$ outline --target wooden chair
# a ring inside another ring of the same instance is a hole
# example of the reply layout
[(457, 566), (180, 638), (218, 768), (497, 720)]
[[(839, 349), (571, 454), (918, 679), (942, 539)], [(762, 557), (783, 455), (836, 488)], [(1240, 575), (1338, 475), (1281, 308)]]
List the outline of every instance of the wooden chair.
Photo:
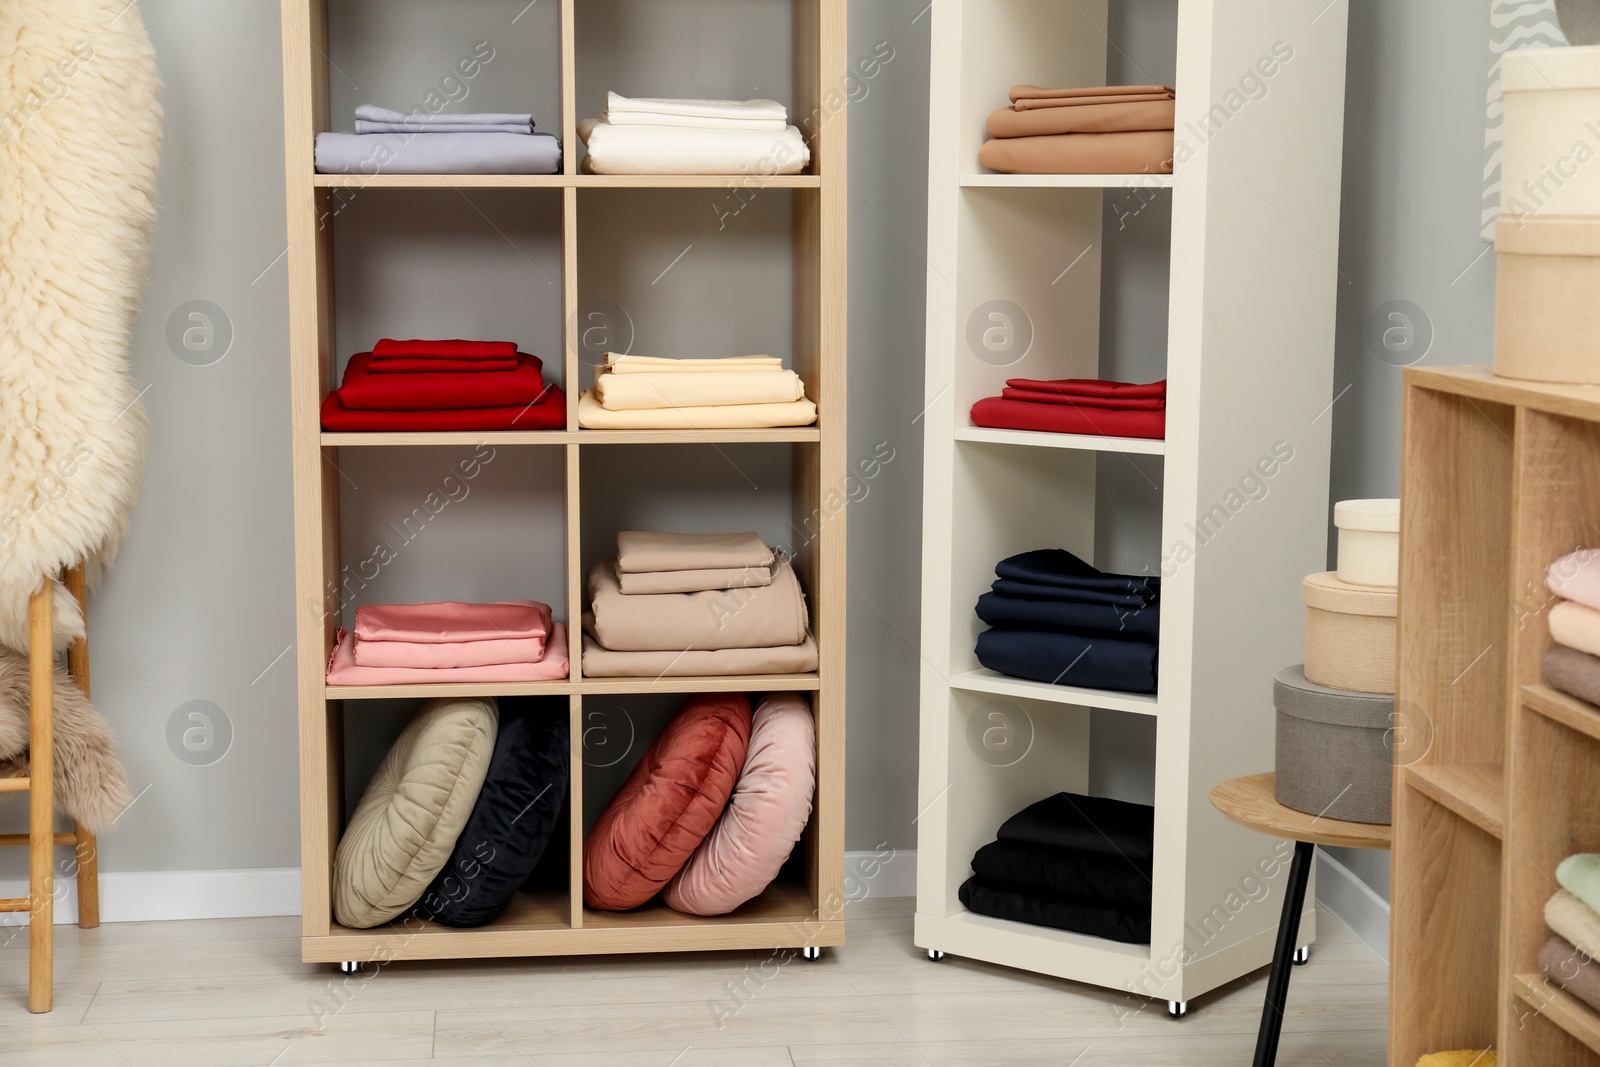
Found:
[[(30, 859), (29, 896), (16, 899), (0, 899), (0, 912), (29, 912), (29, 1012), (50, 1012), (53, 1002), (54, 845), (75, 846), (79, 926), (87, 930), (99, 926), (98, 863), (96, 838), (76, 822), (71, 833), (55, 833), (53, 782), (54, 767), (53, 708), (54, 660), (51, 582), (46, 581), (30, 600), (30, 678), (31, 688), (29, 773), (26, 777), (0, 778), (0, 792), (30, 792), (29, 833), (0, 835), (0, 846), (28, 846)], [(86, 696), (91, 692), (87, 640), (79, 638), (68, 650), (68, 667), (72, 678)], [(86, 613), (86, 583), (82, 566), (69, 569), (64, 581)]]

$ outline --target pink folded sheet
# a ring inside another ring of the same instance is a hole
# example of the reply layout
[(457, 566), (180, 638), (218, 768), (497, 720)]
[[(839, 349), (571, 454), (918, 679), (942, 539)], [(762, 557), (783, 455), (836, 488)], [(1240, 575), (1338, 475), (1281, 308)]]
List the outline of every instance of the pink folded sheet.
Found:
[(451, 602), (362, 606), (356, 612), (355, 637), (362, 642), (391, 642), (453, 644), (501, 639), (541, 639), (549, 635), (553, 615), (549, 605), (529, 599), (478, 604)]
[(1588, 607), (1600, 610), (1600, 549), (1585, 548), (1562, 557), (1550, 565), (1547, 572), (1547, 585), (1550, 590), (1560, 596)]
[(405, 668), (463, 668), (539, 662), (544, 658), (546, 646), (544, 637), (532, 638), (497, 639), (450, 643), (438, 643), (356, 640), (354, 644), (354, 661), (360, 667)]
[(569, 673), (569, 658), (565, 626), (557, 623), (551, 626), (545, 659), (535, 663), (522, 662), (487, 666), (446, 668), (365, 667), (357, 664), (354, 657), (355, 635), (341, 629), (330, 659), (327, 681), (331, 686), (370, 686), (445, 683), (539, 682), (566, 679)]

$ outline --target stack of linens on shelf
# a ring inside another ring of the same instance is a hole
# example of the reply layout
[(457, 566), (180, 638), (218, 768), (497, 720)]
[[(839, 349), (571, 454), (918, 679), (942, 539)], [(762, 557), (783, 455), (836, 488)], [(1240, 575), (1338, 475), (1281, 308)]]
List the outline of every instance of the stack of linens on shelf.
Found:
[(1174, 152), (1175, 93), (1165, 86), (1118, 86), (1053, 89), (1018, 84), (1009, 93), (1014, 106), (997, 111), (987, 120), (990, 139), (980, 150), (980, 161), (990, 169), (1007, 173), (1172, 173)]
[(568, 674), (569, 659), (564, 626), (553, 621), (549, 605), (527, 600), (477, 604), (449, 602), (358, 607), (354, 632), (339, 631), (327, 675), (329, 685), (384, 685), (447, 682), (514, 682), (565, 679)]
[(367, 174), (555, 174), (561, 170), (561, 146), (558, 137), (535, 132), (532, 114), (407, 114), (365, 104), (356, 109), (356, 132), (329, 132), (317, 134), (314, 159), (318, 173)]
[(1537, 955), (1542, 971), (1568, 992), (1600, 1012), (1600, 965), (1594, 963), (1600, 952), (1600, 853), (1571, 855), (1557, 867), (1556, 878), (1561, 888), (1549, 899), (1543, 912), (1551, 935)]
[(566, 399), (558, 386), (543, 380), (541, 359), (519, 351), (514, 343), (452, 340), (383, 340), (370, 352), (350, 357), (341, 386), (324, 400), (321, 415), (323, 429), (334, 432), (406, 432), (534, 430), (565, 429)]
[(1154, 809), (1148, 806), (1062, 792), (1037, 802), (1008, 819), (998, 830), (998, 840), (981, 847), (972, 860), (974, 875), (959, 888), (959, 900), (974, 913), (1128, 943), (1150, 942)]
[(660, 429), (767, 428), (810, 425), (817, 420), (817, 406), (805, 396), (805, 384), (776, 357), (757, 355), (712, 359), (676, 359), (607, 353), (605, 365), (596, 368), (594, 388), (581, 394), (578, 416), (580, 426), (590, 429)]
[(1592, 704), (1600, 705), (1600, 549), (1588, 548), (1561, 557), (1548, 568), (1546, 582), (1549, 590), (1562, 599), (1550, 608), (1548, 624), (1553, 642), (1544, 661), (1545, 682), (1554, 688)]
[(1133, 693), (1157, 692), (1160, 578), (1104, 573), (1064, 549), (1044, 549), (1017, 555), (998, 562), (992, 591), (981, 596), (975, 609), (980, 619), (994, 628), (979, 635), (975, 654), (983, 666), (1009, 676), (1056, 684)]
[(578, 131), (588, 150), (584, 165), (585, 172), (604, 174), (745, 174), (756, 176), (800, 173), (810, 161), (809, 149), (799, 130), (788, 123), (787, 109), (778, 101), (763, 99), (744, 101), (724, 100), (629, 98), (609, 92), (604, 116), (579, 122)]
[(1166, 381), (1137, 384), (1088, 379), (1038, 380), (1010, 378), (1001, 396), (979, 400), (970, 411), (973, 424), (984, 427), (1113, 437), (1165, 439)]
[(597, 563), (587, 577), (590, 611), (584, 618), (583, 670), (586, 675), (600, 677), (721, 676), (799, 673), (817, 669), (817, 647), (809, 632), (805, 596), (790, 563), (755, 534), (677, 534), (626, 532), (617, 535), (618, 558)]

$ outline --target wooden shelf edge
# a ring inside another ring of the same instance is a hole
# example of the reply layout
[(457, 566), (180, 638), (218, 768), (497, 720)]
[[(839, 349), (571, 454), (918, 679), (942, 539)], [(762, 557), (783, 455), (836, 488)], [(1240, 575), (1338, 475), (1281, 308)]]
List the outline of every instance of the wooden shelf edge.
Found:
[(1594, 740), (1600, 741), (1600, 709), (1548, 686), (1532, 685), (1522, 687), (1523, 702), (1526, 707), (1546, 718), (1565, 726)]
[(994, 173), (963, 173), (960, 177), (960, 186), (967, 188), (1170, 188), (1174, 186), (1174, 174), (1127, 173), (1117, 174), (1016, 174)]
[(1587, 421), (1600, 421), (1600, 386), (1592, 386), (1526, 381), (1496, 376), (1490, 367), (1479, 366), (1413, 367), (1404, 371), (1408, 387), (1427, 389), (1503, 405), (1520, 406)]
[(505, 447), (579, 444), (606, 445), (817, 443), (821, 440), (820, 428), (809, 427), (748, 430), (623, 430), (619, 431), (577, 430), (466, 432), (320, 433), (320, 443), (325, 447), (405, 447), (497, 445)]
[(1541, 974), (1518, 974), (1513, 976), (1512, 985), (1516, 996), (1569, 1035), (1600, 1055), (1600, 1015), (1585, 1004), (1550, 982)]
[(952, 688), (973, 692), (980, 692), (1031, 700), (1153, 716), (1158, 714), (1158, 697), (1064, 686), (1013, 678), (985, 669), (957, 673), (948, 680)]
[(409, 684), (374, 686), (324, 686), (326, 700), (424, 699), (439, 697), (491, 697), (669, 693), (814, 691), (820, 689), (820, 677), (814, 673), (804, 674), (753, 676), (746, 675), (645, 678), (585, 678), (579, 681)]
[(1505, 796), (1504, 764), (1413, 765), (1405, 769), (1404, 782), (1500, 841), (1504, 839)]
[(955, 440), (965, 442), (1133, 454), (1165, 456), (1166, 442), (1162, 440), (1111, 437), (997, 429), (981, 427), (960, 427), (953, 434)]

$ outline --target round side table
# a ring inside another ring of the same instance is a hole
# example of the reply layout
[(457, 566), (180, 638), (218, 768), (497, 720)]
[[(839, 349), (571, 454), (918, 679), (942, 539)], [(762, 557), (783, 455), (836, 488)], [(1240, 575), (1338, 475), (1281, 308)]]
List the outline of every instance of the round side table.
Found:
[(1280, 805), (1275, 798), (1275, 774), (1265, 773), (1230, 780), (1214, 788), (1209, 796), (1214, 806), (1235, 823), (1273, 837), (1293, 840), (1297, 843), (1290, 870), (1253, 1065), (1259, 1067), (1275, 1065), (1292, 967), (1296, 960), (1298, 932), (1316, 845), (1389, 850), (1392, 838), (1390, 826), (1337, 821), (1308, 814)]

